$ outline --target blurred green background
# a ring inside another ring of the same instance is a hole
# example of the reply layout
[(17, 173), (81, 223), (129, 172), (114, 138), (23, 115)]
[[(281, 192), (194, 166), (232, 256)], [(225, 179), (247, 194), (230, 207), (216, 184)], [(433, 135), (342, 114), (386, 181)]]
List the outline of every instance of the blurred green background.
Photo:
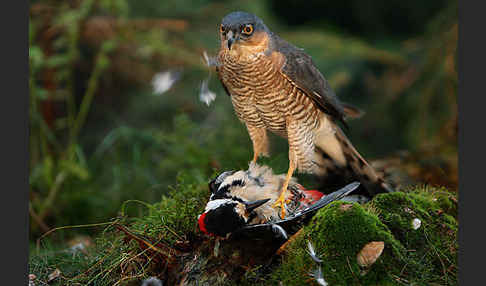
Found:
[[(330, 1), (288, 1), (127, 0), (51, 0), (33, 1), (30, 7), (29, 32), (30, 92), (30, 236), (33, 241), (46, 231), (59, 226), (102, 222), (116, 216), (123, 202), (130, 200), (157, 202), (175, 184), (178, 174), (204, 182), (220, 170), (245, 168), (252, 155), (251, 143), (245, 128), (236, 118), (230, 102), (213, 71), (208, 87), (218, 95), (209, 107), (199, 100), (200, 84), (210, 73), (202, 59), (203, 52), (214, 55), (219, 44), (218, 27), (224, 14), (237, 10), (252, 12), (261, 17), (272, 30), (310, 54), (341, 100), (354, 104), (366, 112), (364, 117), (349, 122), (351, 128), (348, 135), (359, 151), (370, 160), (395, 158), (419, 182), (457, 188), (457, 1), (436, 0), (424, 1), (362, 1), (352, 0)], [(152, 79), (157, 72), (180, 71), (180, 79), (164, 94), (153, 93)], [(279, 172), (286, 171), (287, 145), (283, 139), (273, 138), (272, 157), (266, 161)]]

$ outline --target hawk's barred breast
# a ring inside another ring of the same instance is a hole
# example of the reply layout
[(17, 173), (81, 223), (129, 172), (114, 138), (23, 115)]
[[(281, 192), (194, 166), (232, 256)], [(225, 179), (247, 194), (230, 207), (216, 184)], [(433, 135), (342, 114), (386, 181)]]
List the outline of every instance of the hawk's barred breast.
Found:
[(313, 159), (314, 149), (315, 131), (320, 128), (324, 115), (310, 98), (287, 77), (281, 73), (280, 68), (271, 58), (263, 53), (245, 56), (233, 56), (232, 53), (223, 51), (219, 55), (220, 64), (219, 73), (224, 85), (228, 88), (235, 111), (239, 119), (246, 124), (250, 133), (252, 133), (251, 127), (264, 128), (278, 135), (288, 139), (291, 150), (293, 150), (297, 169), (303, 172), (315, 173), (317, 166)]
[(230, 91), (233, 105), (239, 119), (249, 125), (260, 128), (263, 127), (283, 137), (287, 137), (286, 120), (291, 117), (294, 120), (298, 121), (300, 126), (304, 129), (310, 130), (319, 128), (320, 111), (314, 104), (312, 100), (308, 97), (280, 72), (272, 60), (263, 53), (258, 54), (247, 58), (243, 57), (236, 58), (225, 52), (219, 54), (221, 63), (220, 72), (221, 78), (225, 85)]

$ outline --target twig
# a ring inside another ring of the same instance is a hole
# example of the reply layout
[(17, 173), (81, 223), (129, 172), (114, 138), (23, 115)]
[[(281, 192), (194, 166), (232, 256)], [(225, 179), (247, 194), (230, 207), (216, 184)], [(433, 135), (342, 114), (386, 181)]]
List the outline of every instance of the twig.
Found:
[[(182, 255), (180, 254), (182, 253), (177, 250), (164, 245), (162, 246), (167, 249), (163, 249), (159, 247), (158, 247), (153, 244), (140, 236), (132, 232), (125, 227), (117, 223), (113, 225), (118, 229), (125, 233), (126, 235), (140, 243), (157, 252), (161, 254), (167, 258), (168, 259), (173, 259), (174, 254), (175, 255), (177, 256)], [(160, 243), (156, 243), (159, 244), (160, 246)]]
[(425, 230), (424, 228), (424, 233), (425, 237), (436, 254), (442, 266), (443, 270), (444, 277), (446, 280), (446, 281), (448, 280), (447, 271), (445, 267), (445, 265), (440, 256), (440, 255), (435, 247), (429, 239)]
[(73, 277), (68, 279), (69, 280), (71, 281), (76, 279), (84, 275), (85, 276), (87, 276), (87, 272), (88, 273), (93, 269), (104, 261), (111, 253), (111, 252), (115, 250), (116, 246), (112, 246), (108, 253), (93, 265), (83, 272)]
[(392, 274), (391, 276), (394, 276), (395, 281), (396, 281), (404, 285), (410, 285), (409, 281), (400, 277), (396, 275)]
[(143, 277), (146, 274), (144, 273), (139, 273), (141, 274), (131, 276), (127, 276), (123, 277), (114, 284), (114, 286), (119, 284), (126, 280), (131, 280), (137, 278)]
[(346, 256), (346, 259), (347, 263), (352, 275), (356, 282), (357, 281), (359, 284), (359, 280), (357, 276), (356, 278), (354, 271), (353, 271), (349, 261), (348, 256)]
[(43, 221), (48, 213), (57, 195), (63, 182), (64, 182), (68, 175), (65, 171), (61, 171), (56, 177), (55, 181), (53, 185), (49, 191), (47, 198), (45, 200), (39, 213), (39, 218), (42, 222)]
[(57, 227), (50, 230), (45, 233), (40, 237), (39, 237), (36, 242), (37, 250), (38, 252), (40, 248), (40, 240), (47, 236), (55, 231), (63, 229), (77, 228), (90, 227), (106, 225), (112, 225), (117, 223), (117, 221), (112, 222), (98, 223), (93, 224), (77, 225), (71, 226), (67, 226)]
[[(142, 250), (142, 251), (135, 255), (126, 257), (121, 259), (121, 260), (109, 267), (110, 268), (104, 271), (105, 272), (104, 277), (105, 277), (109, 274), (118, 266), (122, 267), (122, 264), (127, 263), (142, 255), (146, 254), (147, 251), (148, 253), (149, 248), (147, 248)], [(104, 273), (102, 272), (101, 272), (88, 282), (88, 284), (91, 283), (95, 279), (102, 274)], [(127, 229), (117, 223), (115, 226), (118, 228), (119, 227), (124, 228), (127, 232), (128, 230)], [(142, 267), (142, 271), (143, 271), (142, 275), (145, 274), (145, 270), (143, 266)], [(137, 240), (135, 236), (134, 239), (136, 239)]]
[(303, 228), (301, 228), (298, 232), (293, 235), (277, 250), (276, 255), (280, 255), (285, 249), (288, 245), (289, 244), (297, 238), (302, 232)]
[(85, 122), (88, 113), (90, 109), (91, 103), (93, 99), (97, 89), (101, 73), (106, 67), (105, 61), (108, 61), (105, 54), (106, 53), (102, 47), (97, 56), (94, 69), (88, 81), (87, 89), (83, 97), (79, 110), (72, 127), (70, 135), (70, 139), (71, 145), (75, 142), (78, 135), (81, 129)]
[(43, 221), (35, 212), (30, 202), (29, 203), (29, 212), (31, 216), (39, 226), (42, 230), (44, 232), (46, 232), (50, 230), (50, 229)]

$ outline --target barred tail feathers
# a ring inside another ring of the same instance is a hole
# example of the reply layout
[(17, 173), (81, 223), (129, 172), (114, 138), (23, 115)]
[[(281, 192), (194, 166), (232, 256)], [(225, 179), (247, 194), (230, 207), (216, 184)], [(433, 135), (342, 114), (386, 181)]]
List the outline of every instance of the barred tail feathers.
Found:
[(357, 151), (343, 132), (338, 126), (328, 121), (328, 126), (320, 129), (316, 135), (315, 146), (316, 147), (315, 158), (320, 170), (315, 173), (325, 176), (330, 176), (332, 172), (348, 180), (359, 180), (368, 194), (372, 197), (379, 193), (392, 192), (393, 190), (375, 171)]

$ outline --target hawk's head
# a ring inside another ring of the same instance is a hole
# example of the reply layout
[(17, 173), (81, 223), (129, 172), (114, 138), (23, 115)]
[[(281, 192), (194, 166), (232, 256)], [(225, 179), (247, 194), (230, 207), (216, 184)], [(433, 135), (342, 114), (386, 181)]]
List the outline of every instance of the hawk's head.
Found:
[(271, 33), (261, 19), (250, 13), (238, 11), (239, 12), (232, 12), (224, 17), (220, 26), (221, 49), (236, 50), (247, 50), (255, 52), (261, 52), (267, 50)]

